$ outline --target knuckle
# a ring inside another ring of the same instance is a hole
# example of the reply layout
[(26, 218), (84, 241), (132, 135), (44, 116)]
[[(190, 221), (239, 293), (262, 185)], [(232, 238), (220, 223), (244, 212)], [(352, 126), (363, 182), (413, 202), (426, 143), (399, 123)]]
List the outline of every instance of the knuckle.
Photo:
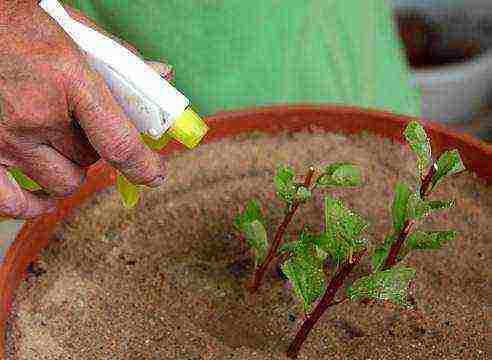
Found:
[(140, 148), (137, 144), (128, 137), (124, 137), (126, 138), (112, 139), (105, 148), (103, 152), (103, 156), (108, 163), (117, 167), (130, 167), (137, 162), (139, 156)]
[(53, 190), (54, 195), (58, 196), (59, 197), (66, 197), (71, 196), (77, 192), (83, 184), (85, 178), (84, 174), (80, 176), (73, 176), (64, 180), (63, 185), (58, 188)]
[(146, 161), (139, 164), (137, 168), (138, 172), (135, 177), (135, 183), (141, 185), (145, 185), (150, 187), (154, 187), (159, 186), (162, 182), (164, 178), (163, 173), (158, 171), (159, 170), (157, 166), (152, 166), (150, 161)]
[(3, 214), (14, 217), (18, 217), (22, 215), (27, 209), (27, 202), (23, 197), (19, 198), (16, 194), (8, 193), (0, 193), (0, 213)]
[(165, 177), (161, 175), (152, 175), (154, 176), (149, 176), (148, 178), (141, 182), (141, 185), (145, 185), (151, 187), (157, 187), (161, 185), (162, 185), (165, 180)]
[(62, 188), (58, 189), (55, 191), (55, 195), (58, 197), (67, 197), (71, 196), (76, 193), (80, 186), (78, 186), (74, 184), (65, 184)]
[(126, 174), (133, 183), (141, 185), (156, 186), (160, 184), (162, 176), (158, 162), (153, 154), (149, 152), (148, 156), (144, 156), (140, 147), (136, 145), (130, 146), (120, 142), (118, 142), (106, 155), (106, 161), (112, 166), (113, 166)]
[(65, 72), (65, 76), (69, 81), (69, 93), (71, 96), (82, 95), (78, 93), (82, 92), (86, 96), (98, 96), (97, 90), (106, 85), (104, 79), (95, 71), (93, 71), (89, 64), (80, 55), (76, 55), (71, 63), (67, 64), (68, 68)]

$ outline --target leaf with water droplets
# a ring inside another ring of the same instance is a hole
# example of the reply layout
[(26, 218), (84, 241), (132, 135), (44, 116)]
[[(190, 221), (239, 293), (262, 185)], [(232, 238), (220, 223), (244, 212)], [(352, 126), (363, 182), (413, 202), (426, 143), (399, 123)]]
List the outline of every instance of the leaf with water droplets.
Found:
[(323, 271), (323, 263), (321, 259), (317, 257), (313, 244), (300, 241), (298, 241), (291, 257), (282, 264), (282, 271), (292, 283), (295, 294), (302, 302), (306, 313), (310, 312), (315, 301), (323, 294), (325, 287), (325, 279)]
[(399, 305), (405, 306), (409, 307), (408, 298), (408, 290), (410, 281), (415, 277), (416, 273), (414, 269), (410, 268), (399, 267), (397, 268), (392, 268), (388, 270), (375, 272), (368, 276), (363, 277), (357, 280), (351, 285), (347, 291), (348, 299), (355, 300), (373, 299), (376, 300), (391, 301)]
[(433, 191), (439, 183), (441, 183), (444, 178), (463, 171), (466, 169), (462, 161), (460, 154), (458, 150), (445, 151), (442, 155), (441, 155), (436, 163), (436, 171), (431, 180), (430, 192)]
[(243, 212), (237, 215), (235, 219), (233, 224), (237, 231), (243, 232), (245, 224), (250, 223), (256, 220), (260, 221), (265, 227), (265, 223), (259, 203), (253, 199), (248, 202), (246, 207)]
[(323, 187), (327, 187), (331, 186), (336, 187), (352, 187), (361, 185), (362, 181), (361, 173), (359, 168), (351, 164), (347, 163), (335, 163), (325, 167), (322, 174), (317, 178), (316, 182), (318, 186)]
[(448, 200), (444, 201), (438, 200), (426, 201), (421, 199), (420, 195), (418, 193), (414, 193), (409, 197), (408, 206), (408, 218), (416, 220), (420, 220), (434, 212), (438, 212), (452, 208), (456, 205), (454, 200)]
[(276, 192), (277, 196), (289, 206), (291, 206), (294, 200), (294, 197), (297, 191), (297, 187), (294, 181), (295, 174), (292, 168), (288, 166), (278, 166), (276, 174), (274, 178), (274, 183), (276, 188)]
[(290, 253), (294, 251), (297, 245), (297, 243), (295, 242), (291, 242), (289, 243), (285, 243), (281, 245), (277, 253), (278, 256), (285, 253)]
[(307, 202), (311, 199), (312, 195), (311, 190), (303, 186), (299, 186), (294, 196), (294, 201), (295, 201), (302, 204)]
[(262, 223), (258, 220), (253, 220), (255, 221), (244, 223), (242, 229), (242, 231), (249, 246), (254, 250), (255, 254), (255, 266), (263, 261), (267, 253), (268, 249), (268, 242), (267, 233), (265, 228)]
[(405, 139), (409, 143), (410, 147), (417, 157), (418, 161), (418, 165), (420, 176), (421, 178), (426, 174), (427, 170), (431, 164), (432, 160), (431, 149), (430, 143), (424, 128), (417, 121), (411, 121), (407, 126), (404, 132)]
[(417, 231), (412, 233), (407, 240), (407, 248), (414, 250), (427, 250), (438, 249), (442, 247), (444, 243), (451, 241), (457, 236), (457, 231)]
[(366, 247), (367, 243), (361, 236), (362, 232), (368, 227), (368, 223), (364, 219), (347, 208), (342, 201), (325, 196), (325, 232), (320, 235), (314, 237), (315, 244), (329, 256), (334, 262), (338, 266), (347, 260), (353, 253)]

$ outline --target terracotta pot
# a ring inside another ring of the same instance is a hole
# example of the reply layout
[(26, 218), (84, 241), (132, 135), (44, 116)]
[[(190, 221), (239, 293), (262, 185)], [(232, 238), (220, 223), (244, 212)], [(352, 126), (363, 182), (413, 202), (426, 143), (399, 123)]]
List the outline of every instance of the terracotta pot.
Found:
[[(233, 112), (222, 113), (207, 119), (211, 129), (204, 142), (210, 142), (241, 133), (257, 130), (270, 133), (285, 131), (295, 132), (312, 128), (321, 129), (330, 132), (355, 133), (365, 130), (402, 142), (402, 133), (405, 126), (412, 118), (376, 111), (367, 111), (355, 108), (326, 106), (304, 106), (280, 106)], [(107, 164), (100, 162), (89, 171), (87, 181), (77, 194), (59, 202), (56, 213), (27, 222), (8, 251), (0, 272), (0, 297), (1, 301), (0, 318), (0, 353), (4, 354), (5, 325), (10, 310), (14, 292), (24, 278), (29, 264), (35, 260), (48, 243), (55, 228), (70, 212), (99, 191), (114, 184), (115, 180), (115, 172)], [(456, 147), (461, 153), (466, 166), (492, 185), (492, 148), (468, 136), (456, 134), (438, 124), (421, 121), (432, 138), (433, 149), (437, 152)], [(166, 154), (184, 149), (178, 145), (173, 143), (164, 150)]]

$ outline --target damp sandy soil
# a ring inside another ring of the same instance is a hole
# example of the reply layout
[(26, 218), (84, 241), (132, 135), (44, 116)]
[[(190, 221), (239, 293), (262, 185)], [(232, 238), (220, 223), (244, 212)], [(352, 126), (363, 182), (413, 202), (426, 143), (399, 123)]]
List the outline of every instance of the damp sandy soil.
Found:
[[(348, 160), (362, 167), (365, 185), (358, 189), (330, 191), (371, 222), (367, 237), (376, 245), (390, 229), (389, 206), (397, 179), (413, 184), (414, 158), (405, 147), (371, 135), (301, 134), (273, 137), (254, 135), (203, 146), (194, 151), (170, 157), (168, 161), (169, 179), (160, 189), (146, 191), (140, 205), (133, 211), (125, 211), (114, 188), (101, 193), (58, 228), (50, 246), (30, 269), (31, 274), (17, 292), (14, 310), (9, 322), (8, 351), (10, 359), (184, 359), (280, 359), (302, 320), (301, 308), (284, 281), (273, 270), (268, 276), (265, 285), (254, 298), (244, 289), (252, 277), (252, 264), (247, 250), (231, 226), (233, 218), (249, 198), (259, 199), (269, 220), (271, 235), (282, 216), (273, 188), (272, 175), (278, 163), (289, 163), (302, 175), (308, 166)], [(492, 191), (470, 174), (464, 173), (445, 183), (436, 194), (436, 198), (451, 197), (457, 200), (457, 208), (427, 221), (420, 229), (459, 229), (460, 237), (439, 251), (411, 254), (404, 262), (418, 271), (415, 295), (422, 319), (394, 308), (345, 303), (329, 310), (314, 329), (300, 354), (301, 359), (486, 359), (490, 357), (492, 295), (491, 291), (492, 217)], [(293, 238), (305, 223), (319, 231), (323, 220), (322, 199), (324, 192), (319, 192), (312, 203), (300, 208), (288, 233)], [(356, 268), (355, 277), (369, 270), (366, 262)]]

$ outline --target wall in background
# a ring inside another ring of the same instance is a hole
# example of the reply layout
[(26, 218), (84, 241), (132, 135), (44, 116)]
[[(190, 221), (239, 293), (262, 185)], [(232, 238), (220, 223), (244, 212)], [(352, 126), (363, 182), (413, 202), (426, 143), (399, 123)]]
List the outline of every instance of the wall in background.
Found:
[(390, 2), (397, 6), (427, 7), (437, 7), (441, 8), (446, 7), (468, 7), (468, 8), (477, 6), (483, 9), (488, 9), (492, 10), (492, 0), (390, 0)]

